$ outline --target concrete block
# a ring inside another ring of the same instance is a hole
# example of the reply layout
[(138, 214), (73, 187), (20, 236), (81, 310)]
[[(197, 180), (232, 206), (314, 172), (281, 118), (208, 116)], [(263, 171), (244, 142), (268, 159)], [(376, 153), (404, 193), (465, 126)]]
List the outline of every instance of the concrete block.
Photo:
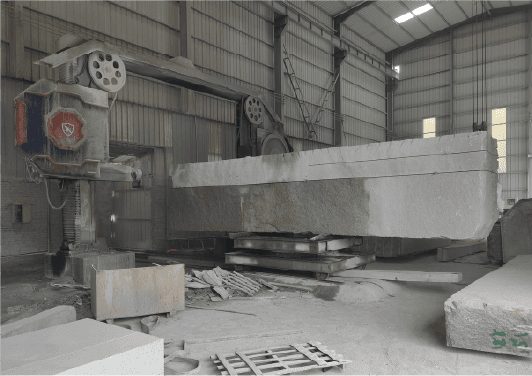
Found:
[(74, 307), (70, 306), (58, 306), (33, 316), (26, 318), (7, 324), (1, 325), (1, 337), (4, 339), (9, 337), (39, 330), (58, 325), (70, 323), (76, 321), (76, 312)]
[(457, 258), (476, 253), (481, 251), (486, 250), (486, 241), (466, 241), (444, 247), (438, 248), (437, 255), (437, 261), (441, 261), (443, 262), (453, 260)]
[(126, 269), (135, 267), (135, 252), (115, 252), (106, 253), (92, 252), (81, 253), (71, 256), (73, 277), (76, 282), (85, 285), (91, 285), (91, 274), (92, 266), (98, 270), (105, 270)]
[(519, 255), (499, 269), (489, 273), (453, 295), (446, 301), (444, 305), (448, 346), (495, 353), (509, 354), (530, 357), (532, 352), (532, 288), (532, 255)]
[(346, 236), (367, 236), (413, 238), (479, 239), (487, 236), (498, 216), (497, 199), (497, 156), (493, 139), (483, 132), (421, 140), (409, 140), (351, 147), (334, 148), (206, 163), (180, 165), (172, 170), (172, 188), (169, 194), (169, 207), (179, 208), (168, 212), (168, 227), (170, 238), (174, 238), (184, 231), (273, 232), (301, 232), (324, 233)]
[(91, 307), (94, 317), (98, 320), (143, 316), (161, 313), (168, 313), (173, 314), (178, 311), (185, 309), (184, 282), (185, 264), (177, 264), (173, 265), (115, 270), (91, 270)]
[(78, 321), (12, 337), (2, 340), (2, 374), (17, 375), (157, 375), (164, 375), (164, 348), (163, 339), (117, 326), (105, 324), (91, 319), (84, 319)]
[(532, 198), (519, 200), (507, 213), (502, 216), (501, 221), (502, 250), (503, 262), (506, 263), (518, 255), (532, 255)]

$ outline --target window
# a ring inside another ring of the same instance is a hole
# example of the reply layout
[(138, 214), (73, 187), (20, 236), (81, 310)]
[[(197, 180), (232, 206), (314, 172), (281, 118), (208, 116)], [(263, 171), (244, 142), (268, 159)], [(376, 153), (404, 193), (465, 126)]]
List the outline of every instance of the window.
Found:
[(398, 65), (399, 66), (394, 66), (394, 70), (398, 73), (400, 73), (400, 66)]
[(222, 135), (222, 125), (218, 123), (210, 121), (208, 124), (208, 162), (218, 161), (222, 161), (222, 141), (221, 143)]
[(506, 111), (505, 107), (500, 109), (492, 109), (492, 118), (491, 133), (492, 137), (497, 140), (498, 164), (499, 165), (498, 170), (499, 173), (506, 173)]
[(417, 8), (412, 11), (395, 18), (396, 23), (401, 23), (413, 18), (415, 14), (416, 16), (424, 13), (428, 11), (433, 8), (429, 3), (425, 5)]
[(435, 129), (435, 118), (428, 118), (423, 120), (423, 138), (429, 138), (434, 137), (436, 136)]

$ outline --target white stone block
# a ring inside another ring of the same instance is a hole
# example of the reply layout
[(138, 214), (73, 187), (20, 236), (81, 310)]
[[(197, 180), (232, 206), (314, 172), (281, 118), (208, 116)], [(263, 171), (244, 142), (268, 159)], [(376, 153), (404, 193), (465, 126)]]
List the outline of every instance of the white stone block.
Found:
[(78, 321), (12, 337), (2, 340), (1, 346), (2, 374), (15, 375), (134, 375), (164, 375), (164, 348), (163, 339), (115, 326), (89, 319), (84, 319)]

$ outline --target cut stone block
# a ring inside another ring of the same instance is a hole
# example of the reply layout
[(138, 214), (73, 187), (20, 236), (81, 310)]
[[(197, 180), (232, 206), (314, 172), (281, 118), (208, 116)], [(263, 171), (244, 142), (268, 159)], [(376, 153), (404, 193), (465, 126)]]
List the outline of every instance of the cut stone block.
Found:
[(99, 270), (106, 270), (132, 268), (135, 267), (135, 252), (122, 252), (112, 251), (103, 253), (95, 252), (82, 252), (68, 256), (58, 255), (51, 253), (45, 253), (45, 278), (51, 278), (72, 277), (78, 283), (85, 285), (90, 285), (90, 278), (92, 265)]
[(486, 250), (486, 241), (466, 241), (444, 247), (438, 248), (437, 255), (437, 261), (441, 261), (443, 262), (453, 260), (457, 258), (476, 253), (481, 251)]
[(270, 232), (307, 232), (349, 236), (366, 236), (418, 238), (478, 239), (487, 237), (498, 216), (497, 197), (498, 183), (496, 141), (483, 132), (434, 138), (399, 141), (350, 147), (320, 149), (311, 151), (177, 166), (171, 173), (173, 187), (169, 195), (169, 206), (168, 227), (171, 239), (184, 231)]
[(85, 285), (91, 285), (91, 274), (92, 266), (98, 270), (106, 270), (127, 269), (135, 267), (135, 252), (111, 252), (107, 253), (91, 252), (83, 252), (85, 253), (76, 254), (71, 257), (73, 275), (73, 279), (78, 283)]
[(506, 263), (518, 255), (528, 255), (532, 254), (532, 198), (519, 200), (507, 213), (502, 216), (501, 221), (502, 249), (503, 262)]
[(532, 288), (532, 255), (519, 255), (499, 269), (489, 273), (453, 295), (446, 301), (444, 305), (448, 346), (495, 353), (511, 354), (530, 357), (532, 352)]
[(58, 325), (70, 323), (76, 321), (76, 312), (74, 307), (70, 306), (58, 306), (40, 313), (31, 317), (26, 318), (7, 324), (1, 325), (1, 337), (4, 339), (9, 337), (39, 330)]
[(17, 375), (55, 375), (59, 374), (74, 375), (164, 375), (164, 346), (163, 339), (117, 326), (105, 324), (91, 319), (84, 319), (77, 321), (11, 337), (2, 340), (2, 374)]
[(451, 239), (439, 238), (433, 239), (388, 237), (384, 238), (376, 237), (363, 237), (362, 245), (353, 247), (351, 248), (355, 251), (365, 253), (375, 253), (377, 257), (386, 257), (384, 258), (412, 255), (435, 249), (439, 247), (447, 246), (451, 244)]
[(174, 264), (174, 265), (114, 270), (91, 270), (91, 309), (95, 318), (99, 320), (143, 316), (161, 313), (175, 314), (178, 310), (185, 310), (184, 281), (185, 268), (184, 264)]

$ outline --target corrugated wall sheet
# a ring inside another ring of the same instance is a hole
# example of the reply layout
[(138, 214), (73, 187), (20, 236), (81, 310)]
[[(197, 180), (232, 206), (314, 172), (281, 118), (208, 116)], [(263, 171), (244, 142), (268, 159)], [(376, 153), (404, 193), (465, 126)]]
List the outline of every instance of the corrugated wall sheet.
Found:
[[(273, 104), (274, 82), (273, 59), (273, 12), (264, 5), (258, 2), (200, 1), (194, 1), (192, 7), (193, 16), (191, 21), (193, 26), (192, 40), (193, 50), (191, 58), (198, 69), (210, 75), (221, 77), (227, 80), (262, 92)], [(234, 103), (227, 101), (220, 101), (215, 104), (219, 109), (211, 107), (208, 111), (228, 113), (234, 111)], [(209, 99), (200, 99), (197, 94), (197, 100), (206, 103)]]
[[(453, 40), (449, 42), (449, 36), (444, 36), (433, 40), (429, 45), (417, 48), (394, 57), (394, 65), (400, 65), (400, 80), (394, 95), (394, 130), (400, 137), (407, 138), (422, 137), (422, 122), (424, 118), (436, 117), (436, 130), (438, 135), (467, 132), (471, 132), (474, 119), (480, 121), (485, 118), (478, 109), (487, 106), (487, 122), (491, 124), (491, 109), (506, 108), (507, 120), (506, 163), (508, 172), (499, 174), (503, 189), (503, 197), (514, 198), (526, 198), (527, 176), (526, 158), (527, 154), (527, 130), (529, 111), (527, 104), (528, 88), (527, 45), (530, 41), (527, 36), (527, 12), (521, 12), (499, 17), (485, 22), (484, 28), (486, 35), (486, 79), (484, 83), (485, 96), (482, 98), (482, 65), (484, 61), (481, 51), (482, 42), (481, 35), (482, 27), (480, 23), (466, 26), (453, 31)], [(450, 86), (451, 76), (451, 42), (453, 49), (454, 84)], [(451, 93), (453, 100), (452, 125), (451, 120)]]

